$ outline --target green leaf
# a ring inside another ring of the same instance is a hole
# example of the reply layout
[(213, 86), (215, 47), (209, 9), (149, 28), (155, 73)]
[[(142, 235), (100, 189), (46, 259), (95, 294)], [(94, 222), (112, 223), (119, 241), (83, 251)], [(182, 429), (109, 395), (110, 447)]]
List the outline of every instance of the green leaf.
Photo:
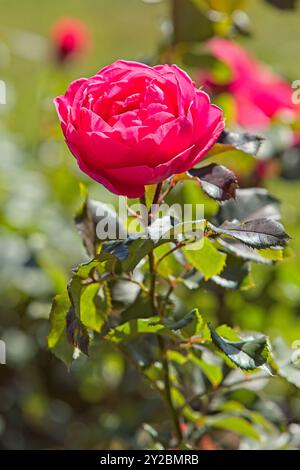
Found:
[(197, 308), (196, 308), (191, 311), (189, 315), (190, 316), (190, 320), (182, 329), (182, 334), (185, 336), (190, 337), (199, 335), (202, 329), (203, 325), (203, 319)]
[(68, 343), (66, 335), (66, 316), (68, 311), (70, 307), (70, 301), (68, 296), (66, 292), (63, 294), (58, 295), (54, 298), (50, 314), (50, 322), (51, 328), (48, 337), (48, 346), (58, 358), (64, 362), (69, 367), (73, 358), (73, 354), (74, 348)]
[(209, 226), (213, 233), (218, 234), (221, 236), (228, 236), (236, 239), (251, 247), (260, 249), (263, 248), (269, 248), (273, 246), (285, 246), (290, 238), (285, 231), (283, 226), (278, 222), (269, 218), (264, 218), (260, 219), (256, 219), (243, 222), (224, 222), (220, 227), (214, 227), (211, 223)]
[(68, 340), (71, 344), (85, 354), (88, 355), (89, 338), (86, 327), (81, 320), (81, 297), (84, 286), (81, 278), (75, 275), (73, 275), (68, 284), (68, 292), (71, 305), (67, 315), (67, 323), (66, 332)]
[(261, 440), (259, 432), (255, 428), (249, 421), (244, 418), (235, 416), (229, 416), (219, 417), (215, 418), (210, 418), (207, 423), (212, 427), (220, 429), (223, 429), (234, 432), (242, 436), (250, 438), (259, 441)]
[(196, 308), (181, 318), (177, 319), (168, 318), (161, 321), (168, 329), (175, 330), (181, 330), (184, 336), (189, 337), (194, 336), (199, 334), (202, 328), (203, 324), (203, 320), (197, 308)]
[(213, 386), (218, 386), (221, 382), (223, 378), (223, 375), (221, 367), (215, 364), (210, 363), (206, 361), (192, 353), (190, 353), (188, 357), (188, 359), (198, 367), (201, 369)]
[(235, 193), (238, 186), (237, 178), (233, 172), (222, 165), (218, 165), (214, 163), (204, 167), (192, 169), (188, 172), (191, 176), (195, 177), (199, 182), (204, 192), (210, 197), (219, 201), (229, 200), (227, 199), (235, 198)]
[(91, 261), (84, 263), (80, 264), (76, 267), (72, 269), (73, 274), (82, 279), (87, 280), (90, 276), (92, 271), (98, 268), (102, 265), (101, 264), (97, 258), (96, 258)]
[(282, 249), (274, 248), (268, 248), (270, 249), (265, 249), (259, 250), (259, 255), (261, 255), (263, 259), (270, 263), (277, 261), (282, 261), (284, 257), (284, 254)]
[(97, 259), (100, 261), (109, 261), (114, 263), (115, 268), (117, 271), (130, 272), (134, 270), (134, 269), (143, 258), (153, 250), (154, 246), (154, 242), (150, 239), (130, 236), (128, 239), (121, 241), (112, 241), (103, 243), (101, 252)]
[(189, 421), (193, 423), (195, 423), (200, 417), (200, 413), (199, 413), (195, 411), (187, 404), (186, 405), (186, 400), (184, 396), (181, 392), (181, 391), (174, 387), (171, 388), (171, 393), (172, 401), (176, 407), (181, 408), (181, 412), (184, 417)]
[(271, 218), (278, 219), (280, 218), (279, 201), (274, 197), (264, 188), (249, 188), (245, 189), (238, 189), (236, 192), (236, 196), (235, 200), (229, 200), (224, 202), (220, 207), (215, 218), (215, 222), (219, 225), (226, 221), (232, 221), (234, 220), (243, 221), (262, 218)]
[(108, 238), (107, 234), (109, 230), (110, 237), (117, 239), (120, 238), (124, 238), (124, 229), (115, 211), (109, 206), (98, 201), (88, 199), (87, 191), (85, 189), (84, 194), (84, 201), (75, 216), (75, 223), (89, 257), (95, 257), (97, 253), (100, 243)]
[(226, 261), (226, 254), (219, 252), (214, 245), (208, 238), (203, 238), (203, 248), (196, 250), (192, 250), (188, 247), (184, 247), (183, 251), (189, 263), (202, 273), (206, 281), (212, 277), (221, 273), (225, 265)]
[(240, 339), (240, 338), (235, 330), (229, 326), (225, 324), (222, 324), (216, 328), (216, 332), (217, 332), (219, 336), (221, 336), (226, 339), (232, 341), (239, 341)]
[(277, 368), (276, 372), (288, 382), (294, 385), (300, 389), (300, 350), (299, 352), (300, 344), (297, 340), (295, 343), (296, 345), (295, 349), (289, 348), (283, 340), (282, 338), (277, 338), (272, 345)]
[[(232, 256), (228, 254), (225, 268), (219, 276), (213, 276), (211, 279), (214, 283), (226, 289), (243, 289), (253, 286), (253, 280), (251, 283), (250, 274), (250, 263)], [(250, 284), (248, 283), (250, 278)]]
[(187, 357), (175, 350), (168, 350), (167, 353), (168, 360), (173, 362), (179, 365), (184, 365), (187, 361)]
[(143, 292), (141, 292), (137, 297), (135, 301), (124, 310), (121, 315), (121, 319), (122, 323), (131, 320), (139, 318), (150, 318), (153, 314), (153, 309), (148, 295)]
[(115, 328), (111, 329), (105, 338), (110, 341), (117, 343), (129, 340), (139, 335), (146, 334), (161, 334), (169, 336), (175, 339), (178, 337), (174, 334), (160, 322), (160, 317), (152, 317), (147, 319), (137, 319), (131, 320), (120, 325)]
[(227, 239), (225, 240), (220, 238), (218, 241), (221, 245), (224, 251), (244, 260), (251, 261), (263, 264), (272, 264), (276, 260), (280, 258), (280, 252), (282, 254), (282, 250), (264, 249), (258, 251), (234, 239)]
[(103, 243), (101, 251), (97, 258), (99, 262), (107, 262), (107, 269), (110, 270), (128, 272), (133, 271), (140, 261), (154, 249), (172, 241), (196, 239), (194, 237), (203, 235), (204, 229), (206, 224), (206, 220), (188, 221), (179, 224), (173, 217), (166, 216), (160, 219), (156, 219), (155, 222), (148, 227), (147, 232), (141, 235), (130, 235), (127, 239), (118, 241), (111, 241)]
[(237, 341), (230, 341), (223, 338), (218, 334), (211, 324), (208, 324), (211, 333), (211, 337), (214, 344), (237, 366), (242, 369), (249, 370), (254, 370), (267, 362), (268, 356), (268, 349), (267, 340), (265, 336)]
[(107, 320), (111, 309), (111, 301), (109, 289), (106, 283), (100, 285), (96, 283), (83, 287), (81, 294), (80, 303), (80, 319), (83, 324), (87, 327), (99, 333)]
[(80, 320), (76, 315), (72, 306), (67, 313), (66, 324), (66, 332), (69, 343), (73, 346), (77, 348), (86, 355), (88, 355), (89, 342), (89, 338), (88, 333), (86, 327), (82, 324)]
[[(167, 280), (171, 276), (175, 276), (179, 275), (182, 271), (182, 266), (177, 260), (173, 254), (169, 254), (158, 264), (157, 269), (158, 274)], [(170, 250), (174, 245), (167, 243), (156, 248), (154, 253), (157, 260), (170, 251)]]
[(50, 315), (50, 322), (51, 328), (48, 337), (48, 348), (54, 348), (64, 331), (66, 326), (66, 314), (70, 307), (70, 301), (66, 293), (62, 294), (56, 296), (53, 301), (51, 310)]
[(150, 209), (153, 201), (157, 186), (156, 184), (152, 184), (154, 185), (149, 185), (145, 186), (145, 197), (146, 205), (147, 209)]

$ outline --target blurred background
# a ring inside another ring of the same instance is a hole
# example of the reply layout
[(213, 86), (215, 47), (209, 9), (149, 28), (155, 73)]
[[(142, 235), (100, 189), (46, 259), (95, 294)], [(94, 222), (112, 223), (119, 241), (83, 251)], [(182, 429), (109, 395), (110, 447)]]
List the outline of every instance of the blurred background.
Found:
[[(0, 0), (0, 78), (5, 84), (6, 104), (0, 104), (0, 339), (6, 341), (7, 365), (0, 365), (0, 449), (65, 448), (84, 449), (113, 449), (144, 448), (146, 436), (139, 426), (143, 422), (160, 423), (162, 410), (159, 399), (136, 374), (116, 351), (104, 345), (88, 360), (81, 356), (69, 371), (47, 348), (48, 319), (53, 296), (64, 289), (72, 267), (86, 259), (79, 237), (73, 224), (73, 214), (79, 203), (79, 181), (87, 183), (93, 198), (114, 203), (115, 197), (80, 173), (63, 140), (52, 102), (54, 97), (63, 93), (71, 80), (93, 74), (103, 66), (119, 58), (157, 63), (164, 57), (166, 37), (170, 34), (172, 9), (171, 1), (113, 0), (42, 0)], [(242, 328), (262, 331), (274, 339), (280, 334), (290, 347), (295, 340), (300, 340), (300, 199), (300, 168), (292, 173), (273, 172), (258, 183), (268, 188), (282, 201), (283, 220), (288, 232), (293, 238), (291, 256), (276, 266), (256, 266), (252, 275), (257, 286), (248, 291), (229, 291), (221, 300), (209, 292), (196, 291), (186, 301), (187, 305), (197, 303), (208, 317), (219, 320), (220, 302), (226, 306), (226, 320)], [(242, 32), (236, 40), (290, 83), (300, 77), (300, 4), (292, 11), (278, 9), (261, 0), (250, 0), (247, 5), (243, 25), (251, 30)], [(300, 422), (300, 395), (296, 388), (275, 378), (264, 391), (267, 400), (272, 397), (285, 422)], [(242, 178), (254, 169), (246, 159), (239, 171)], [(199, 195), (206, 204), (208, 213), (214, 213), (216, 204)], [(70, 27), (76, 36), (64, 38), (62, 33)], [(195, 193), (186, 194), (179, 189), (179, 195), (190, 200)], [(294, 150), (294, 159), (299, 163), (299, 150)], [(196, 75), (195, 67), (191, 67), (190, 73)], [(278, 137), (278, 127), (272, 131)]]

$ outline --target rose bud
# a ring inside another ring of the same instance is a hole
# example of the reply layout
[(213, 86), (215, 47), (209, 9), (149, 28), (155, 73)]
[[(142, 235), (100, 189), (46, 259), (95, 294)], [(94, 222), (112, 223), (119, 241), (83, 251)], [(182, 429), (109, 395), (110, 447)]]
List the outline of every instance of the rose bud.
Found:
[(114, 193), (133, 198), (143, 196), (146, 185), (159, 183), (172, 175), (184, 172), (190, 169), (202, 159), (216, 142), (224, 127), (223, 115), (221, 109), (211, 103), (207, 94), (197, 88), (188, 75), (175, 65), (162, 65), (150, 67), (141, 63), (120, 60), (106, 67), (90, 78), (83, 78), (71, 83), (65, 95), (55, 99), (55, 104), (67, 145), (75, 157), (81, 170)]
[(79, 53), (83, 53), (90, 47), (90, 35), (87, 26), (79, 20), (74, 18), (62, 18), (56, 22), (52, 29), (52, 38), (54, 45), (56, 56), (60, 62), (72, 56)]

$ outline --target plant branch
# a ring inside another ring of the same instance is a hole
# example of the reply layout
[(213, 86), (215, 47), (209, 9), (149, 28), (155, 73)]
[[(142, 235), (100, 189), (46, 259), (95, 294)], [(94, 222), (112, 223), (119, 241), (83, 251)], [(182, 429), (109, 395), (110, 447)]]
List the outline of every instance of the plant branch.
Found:
[(242, 385), (247, 385), (248, 383), (264, 379), (270, 378), (270, 376), (268, 375), (262, 375), (257, 377), (253, 376), (249, 378), (242, 379), (232, 383), (228, 384), (222, 384), (217, 388), (213, 390), (209, 391), (207, 391), (196, 394), (189, 398), (179, 410), (181, 411), (185, 408), (183, 407), (190, 405), (195, 401), (202, 398), (202, 397), (207, 396), (213, 395), (218, 392), (224, 390), (229, 390), (232, 388)]
[(177, 445), (180, 445), (183, 439), (178, 413), (173, 404), (171, 389), (170, 377), (169, 364), (167, 357), (167, 352), (164, 339), (161, 335), (157, 335), (159, 347), (160, 349), (163, 369), (163, 373), (165, 396), (166, 400), (173, 422), (176, 433), (177, 441)]
[[(167, 356), (167, 351), (165, 341), (163, 337), (157, 334), (157, 338), (160, 351), (163, 370), (164, 392), (164, 396), (171, 416), (173, 421), (177, 439), (177, 446), (181, 443), (183, 438), (177, 411), (174, 406), (172, 401), (170, 377), (169, 364)], [(158, 310), (156, 298), (156, 266), (153, 251), (148, 255), (149, 261), (150, 287), (149, 292), (153, 314), (156, 315)], [(156, 188), (152, 204), (159, 204), (162, 187), (162, 183), (159, 183)], [(151, 224), (151, 207), (148, 213), (148, 224)]]

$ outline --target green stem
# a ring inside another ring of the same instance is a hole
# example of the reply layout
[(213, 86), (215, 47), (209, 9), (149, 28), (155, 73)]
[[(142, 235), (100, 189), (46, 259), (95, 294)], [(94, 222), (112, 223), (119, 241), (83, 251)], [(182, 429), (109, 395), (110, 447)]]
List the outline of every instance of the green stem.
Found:
[[(183, 439), (182, 432), (180, 427), (180, 423), (177, 411), (174, 406), (172, 399), (169, 364), (167, 356), (167, 350), (164, 338), (158, 334), (157, 337), (158, 343), (161, 355), (161, 359), (163, 370), (164, 394), (173, 423), (176, 434), (177, 440), (177, 445), (180, 445)], [(156, 269), (154, 255), (152, 251), (148, 256), (149, 260), (150, 287), (149, 292), (153, 314), (156, 315), (158, 310), (156, 295)], [(162, 183), (157, 185), (155, 193), (152, 204), (158, 204), (162, 188)], [(151, 207), (148, 216), (148, 223), (151, 224)]]
[(157, 335), (158, 342), (160, 350), (163, 369), (163, 375), (165, 395), (166, 400), (169, 410), (170, 414), (172, 418), (176, 434), (177, 440), (177, 444), (178, 446), (182, 443), (183, 437), (180, 425), (180, 422), (177, 410), (175, 409), (172, 398), (171, 390), (170, 375), (169, 364), (167, 356), (167, 351), (166, 347), (165, 342), (162, 336)]

